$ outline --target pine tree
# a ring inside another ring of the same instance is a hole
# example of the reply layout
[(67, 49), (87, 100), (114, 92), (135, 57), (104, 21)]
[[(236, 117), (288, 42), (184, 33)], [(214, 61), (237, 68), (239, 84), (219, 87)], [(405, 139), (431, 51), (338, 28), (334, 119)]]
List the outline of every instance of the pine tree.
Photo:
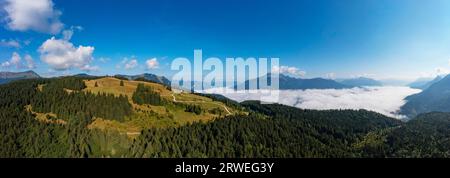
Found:
[(120, 86), (124, 86), (124, 83), (122, 79), (120, 82)]
[(165, 102), (158, 92), (154, 91), (152, 87), (144, 86), (144, 84), (140, 83), (137, 87), (135, 92), (133, 94), (132, 98), (135, 103), (140, 104), (146, 104), (155, 105), (159, 106), (164, 104)]
[(95, 81), (95, 86), (93, 87), (98, 87), (97, 81), (96, 83)]

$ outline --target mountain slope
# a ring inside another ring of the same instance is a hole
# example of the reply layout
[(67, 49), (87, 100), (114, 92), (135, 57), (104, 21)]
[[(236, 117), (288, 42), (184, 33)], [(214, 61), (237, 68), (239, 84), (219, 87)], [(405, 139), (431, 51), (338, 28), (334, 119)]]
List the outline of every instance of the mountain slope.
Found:
[(401, 113), (407, 115), (412, 118), (419, 114), (424, 113), (436, 111), (445, 112), (450, 112), (450, 74), (438, 81), (427, 88), (420, 93), (406, 97), (407, 102), (401, 109)]
[(278, 104), (266, 105), (251, 101), (235, 103), (220, 96), (186, 93), (176, 94), (171, 92), (170, 88), (157, 83), (123, 80), (111, 77), (104, 77), (96, 79), (84, 79), (80, 77), (59, 77), (50, 79), (19, 81), (0, 86), (0, 153), (0, 157), (118, 157), (175, 158), (269, 158), (338, 157), (342, 158), (357, 157), (448, 157), (449, 143), (448, 117), (445, 113), (420, 116), (420, 122), (405, 123), (378, 113), (362, 110), (331, 110), (325, 111), (305, 110)]
[(439, 82), (443, 77), (439, 76), (435, 77), (437, 78), (431, 79), (419, 79), (409, 84), (408, 86), (412, 87), (410, 88), (420, 89), (424, 90), (428, 88), (435, 83)]
[[(248, 115), (229, 116), (209, 123), (191, 125), (160, 133), (152, 129), (145, 131), (137, 139), (136, 143), (148, 143), (146, 144), (135, 144), (130, 148), (132, 157), (154, 157), (160, 155), (167, 157), (179, 156), (186, 157), (240, 157), (244, 158), (285, 157), (358, 157), (359, 153), (350, 146), (369, 132), (381, 129), (396, 127), (402, 123), (398, 120), (389, 118), (380, 114), (363, 110), (357, 111), (348, 110), (342, 111), (321, 111), (305, 110), (277, 104), (269, 105), (264, 105), (256, 101), (247, 101), (240, 104), (252, 112)], [(170, 139), (177, 144), (173, 144), (169, 147), (158, 147), (158, 140), (166, 140)], [(192, 145), (188, 149), (183, 145)], [(171, 150), (181, 150), (175, 152)], [(201, 138), (210, 138), (210, 140)]]
[(403, 157), (432, 158), (441, 158), (450, 157), (450, 113), (446, 113), (432, 112), (433, 113), (422, 114), (413, 119), (402, 126), (388, 133), (384, 141), (383, 149), (378, 149), (385, 151), (384, 156), (389, 157)]
[(347, 79), (346, 79), (339, 81), (338, 82), (348, 86), (360, 87), (365, 86), (382, 86), (383, 84), (379, 81), (370, 78), (360, 77), (359, 78)]
[(133, 75), (116, 75), (116, 77), (122, 78), (126, 78), (130, 80), (143, 79), (157, 83), (163, 84), (167, 86), (170, 86), (171, 84), (170, 80), (163, 76), (159, 76), (154, 74), (144, 73), (145, 74)]
[(95, 78), (99, 78), (99, 76), (90, 75), (85, 73), (81, 73), (79, 74), (73, 75), (73, 77), (88, 78), (93, 78), (91, 79)]
[(26, 79), (30, 79), (41, 78), (38, 74), (33, 71), (27, 71), (23, 72), (0, 72), (0, 84), (2, 84), (17, 80)]
[[(338, 89), (351, 88), (351, 86), (345, 85), (332, 80), (320, 78), (305, 79), (297, 78), (290, 77), (282, 74), (280, 74), (278, 78), (279, 80), (279, 89), (281, 90), (300, 89), (304, 90), (307, 89)], [(246, 88), (248, 88), (248, 83), (251, 82), (256, 82), (259, 89), (259, 83), (258, 79), (253, 79), (245, 82), (245, 89)], [(271, 79), (270, 75), (262, 76), (268, 78), (268, 83), (270, 86), (270, 79)]]

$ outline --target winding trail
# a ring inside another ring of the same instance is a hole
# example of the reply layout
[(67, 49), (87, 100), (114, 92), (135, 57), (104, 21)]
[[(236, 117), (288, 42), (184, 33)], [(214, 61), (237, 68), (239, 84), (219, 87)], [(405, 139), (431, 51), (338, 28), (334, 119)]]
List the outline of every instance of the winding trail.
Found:
[(140, 132), (126, 132), (126, 134), (130, 136), (131, 135), (139, 135), (142, 133)]
[[(171, 94), (173, 98), (173, 102), (183, 102), (188, 103), (199, 102), (203, 102), (203, 103), (206, 101), (177, 101), (175, 96), (173, 93)], [(231, 115), (232, 114), (225, 105), (220, 104), (212, 102), (212, 104), (218, 105), (221, 106), (227, 111), (228, 115)]]
[(173, 102), (177, 102), (177, 101), (173, 93), (171, 94), (173, 98)]

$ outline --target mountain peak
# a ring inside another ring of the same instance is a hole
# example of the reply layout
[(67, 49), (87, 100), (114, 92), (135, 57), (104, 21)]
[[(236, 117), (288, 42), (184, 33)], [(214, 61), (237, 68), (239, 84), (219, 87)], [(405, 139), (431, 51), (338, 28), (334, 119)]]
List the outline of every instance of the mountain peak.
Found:
[(406, 98), (408, 101), (401, 109), (401, 113), (409, 116), (414, 117), (419, 114), (424, 113), (437, 111), (438, 112), (450, 112), (450, 92), (449, 94), (450, 88), (450, 75), (443, 77), (438, 76), (432, 81), (428, 82), (427, 87), (423, 89), (423, 91), (417, 94), (409, 96)]
[(6, 83), (17, 80), (26, 79), (41, 78), (38, 74), (31, 70), (27, 70), (29, 71), (19, 72), (0, 72), (0, 84)]
[(135, 80), (140, 78), (144, 78), (146, 80), (162, 84), (168, 86), (172, 85), (171, 84), (170, 80), (163, 76), (155, 75), (157, 74), (147, 73), (141, 73), (143, 74), (133, 75), (117, 75), (115, 76), (126, 78), (130, 80)]
[(32, 70), (27, 70), (29, 71), (17, 72), (0, 72), (0, 78), (15, 78), (19, 76), (22, 76), (28, 78), (40, 78), (40, 77), (37, 73)]
[(422, 78), (418, 79), (417, 80), (413, 82), (408, 85), (409, 86), (412, 88), (420, 89), (424, 90), (428, 88), (432, 85), (440, 81), (444, 78), (450, 77), (448, 76), (450, 75), (445, 76), (441, 76), (439, 75), (434, 78), (435, 79), (431, 78), (426, 79)]

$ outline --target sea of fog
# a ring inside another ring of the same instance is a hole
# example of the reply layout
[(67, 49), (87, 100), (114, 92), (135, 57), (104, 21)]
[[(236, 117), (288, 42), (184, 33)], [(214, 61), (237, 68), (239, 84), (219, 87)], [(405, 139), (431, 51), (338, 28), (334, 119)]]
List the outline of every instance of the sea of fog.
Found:
[[(357, 87), (349, 89), (318, 89), (296, 90), (279, 90), (279, 99), (277, 103), (296, 107), (306, 109), (326, 110), (333, 109), (364, 109), (377, 112), (392, 117), (400, 119), (405, 117), (398, 114), (400, 107), (405, 104), (405, 97), (418, 93), (422, 90), (414, 89), (409, 87), (391, 86), (383, 86), (381, 87)], [(206, 93), (211, 93), (220, 94), (239, 102), (249, 100), (275, 101), (273, 98), (262, 98), (265, 94), (261, 91), (247, 91), (243, 93), (237, 93), (231, 89), (218, 88), (214, 88), (203, 91)]]

